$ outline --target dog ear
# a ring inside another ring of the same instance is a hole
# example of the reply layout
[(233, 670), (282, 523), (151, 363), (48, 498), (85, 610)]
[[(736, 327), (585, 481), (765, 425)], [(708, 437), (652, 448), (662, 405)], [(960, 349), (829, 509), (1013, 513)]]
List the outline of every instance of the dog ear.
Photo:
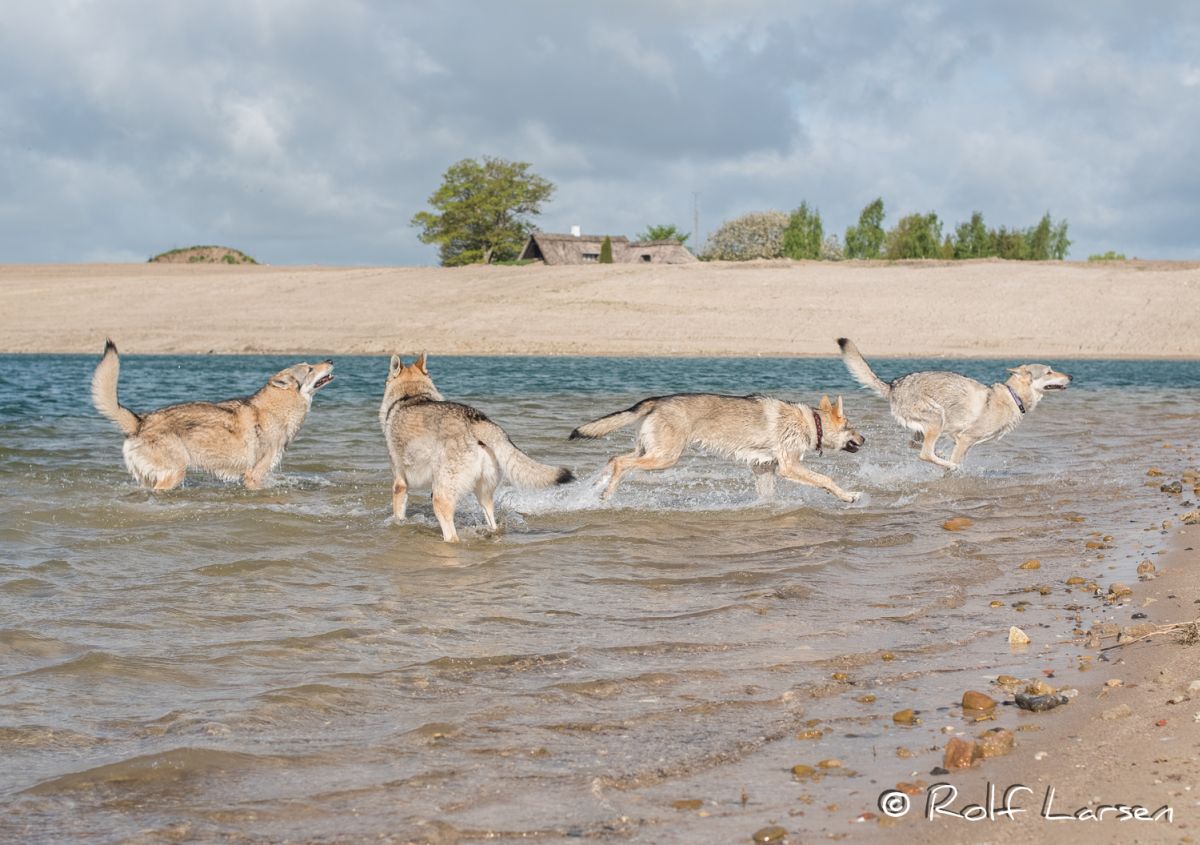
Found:
[(390, 360), (390, 364), (389, 375), (393, 375), (403, 368), (404, 365), (402, 360), (399, 355), (393, 354)]
[(427, 356), (426, 351), (422, 351), (413, 365), (424, 374), (428, 376), (427, 364), (426, 366)]
[(843, 400), (844, 399), (839, 395), (834, 406), (834, 417), (838, 419), (844, 419)]
[(1033, 378), (1032, 376), (1027, 368), (1023, 365), (1016, 368), (1008, 368), (1007, 371), (1014, 375), (1029, 379)]
[(287, 390), (299, 387), (299, 382), (291, 372), (285, 372), (275, 376), (270, 380), (269, 384), (277, 388)]
[(823, 395), (820, 401), (819, 405), (819, 409), (823, 411), (830, 412), (833, 410), (833, 407), (828, 396), (829, 395)]

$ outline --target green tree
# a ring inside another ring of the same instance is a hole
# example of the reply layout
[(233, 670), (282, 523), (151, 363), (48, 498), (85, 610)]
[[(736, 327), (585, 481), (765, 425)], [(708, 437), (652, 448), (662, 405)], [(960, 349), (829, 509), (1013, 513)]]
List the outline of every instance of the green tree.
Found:
[(810, 209), (804, 201), (800, 206), (791, 214), (783, 235), (783, 253), (786, 257), (798, 260), (820, 260), (822, 253), (822, 247), (824, 235), (822, 222), (818, 209)]
[(1069, 249), (1072, 242), (1067, 236), (1068, 230), (1068, 223), (1065, 218), (1053, 227), (1050, 239), (1050, 257), (1056, 260), (1064, 260), (1069, 252)]
[(605, 264), (613, 264), (612, 244), (610, 236), (606, 235), (601, 244), (600, 251), (598, 259), (598, 263)]
[(857, 226), (848, 227), (845, 233), (845, 244), (844, 253), (846, 258), (855, 258), (872, 259), (881, 257), (885, 234), (882, 224), (884, 217), (884, 204), (882, 198), (877, 198), (862, 210)]
[(928, 214), (911, 214), (901, 219), (895, 228), (887, 233), (884, 257), (891, 260), (940, 257), (942, 244), (941, 223), (936, 213), (932, 212)]
[(733, 261), (780, 258), (783, 253), (783, 234), (789, 223), (789, 215), (781, 211), (752, 212), (723, 223), (707, 240), (702, 258), (706, 260), (718, 260)]
[(449, 167), (443, 176), (442, 185), (427, 199), (434, 212), (423, 211), (413, 216), (411, 224), (421, 228), (419, 238), (423, 243), (438, 244), (441, 263), (446, 267), (515, 259), (533, 227), (530, 217), (537, 215), (555, 190), (552, 183), (530, 171), (530, 164), (485, 156), (482, 160), (464, 159)]
[(636, 236), (637, 240), (642, 242), (666, 240), (678, 241), (681, 245), (687, 241), (691, 233), (681, 232), (674, 224), (663, 224), (661, 225), (648, 225), (645, 231)]
[(981, 212), (976, 211), (972, 213), (970, 223), (960, 223), (956, 228), (952, 241), (954, 259), (982, 258), (989, 257), (995, 254), (992, 233), (987, 229)]

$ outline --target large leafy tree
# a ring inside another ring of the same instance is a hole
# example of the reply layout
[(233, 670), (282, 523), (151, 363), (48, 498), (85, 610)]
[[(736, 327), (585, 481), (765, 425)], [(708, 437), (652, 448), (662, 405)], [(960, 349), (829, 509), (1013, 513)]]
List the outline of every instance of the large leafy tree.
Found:
[(648, 225), (646, 230), (635, 237), (640, 242), (667, 240), (673, 240), (682, 244), (686, 242), (690, 236), (690, 232), (682, 232), (673, 224)]
[(533, 227), (531, 218), (540, 213), (541, 207), (553, 194), (554, 184), (530, 171), (530, 163), (509, 161), (485, 156), (481, 160), (465, 159), (449, 167), (443, 176), (442, 184), (429, 198), (428, 203), (435, 211), (422, 211), (412, 218), (412, 225), (422, 228), (419, 237), (422, 242), (438, 244), (441, 263), (446, 267), (515, 259)]
[(814, 208), (810, 209), (805, 201), (791, 214), (783, 236), (783, 253), (786, 257), (798, 260), (819, 260), (822, 256), (822, 247), (824, 240), (822, 223), (819, 211)]
[(884, 215), (884, 204), (882, 198), (877, 198), (862, 210), (857, 226), (848, 227), (845, 233), (845, 258), (854, 258), (873, 259), (881, 257), (886, 235), (882, 226)]

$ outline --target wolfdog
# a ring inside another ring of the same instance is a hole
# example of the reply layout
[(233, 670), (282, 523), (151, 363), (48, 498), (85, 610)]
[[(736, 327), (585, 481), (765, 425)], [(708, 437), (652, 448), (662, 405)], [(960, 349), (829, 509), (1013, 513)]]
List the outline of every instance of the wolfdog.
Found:
[[(914, 372), (885, 383), (876, 375), (851, 340), (838, 338), (843, 360), (854, 379), (890, 402), (892, 416), (921, 439), (920, 458), (950, 470), (958, 470), (970, 449), (978, 443), (1000, 438), (1017, 426), (1025, 414), (1036, 407), (1046, 390), (1065, 390), (1073, 378), (1044, 364), (1025, 364), (1008, 370), (1010, 376), (1006, 382), (988, 386), (962, 375), (945, 371)], [(950, 435), (955, 444), (949, 461), (937, 456), (936, 445), (941, 434)]]
[(567, 483), (575, 478), (569, 469), (539, 464), (515, 446), (502, 428), (473, 407), (444, 400), (428, 374), (426, 355), (423, 351), (413, 364), (406, 366), (397, 354), (392, 356), (379, 418), (388, 446), (393, 474), (393, 510), (396, 520), (405, 519), (408, 488), (431, 488), (433, 509), (446, 542), (459, 542), (453, 518), (459, 497), (472, 490), (483, 510), (489, 529), (497, 529), (492, 496), (502, 476), (521, 487), (538, 488)]
[(190, 402), (164, 407), (142, 416), (121, 405), (118, 399), (119, 355), (115, 344), (109, 339), (92, 379), (92, 395), (95, 408), (125, 432), (123, 452), (127, 468), (138, 482), (155, 490), (170, 490), (181, 484), (189, 467), (207, 471), (228, 482), (241, 478), (247, 489), (259, 489), (266, 475), (277, 466), (287, 446), (297, 434), (311, 406), (313, 394), (333, 379), (331, 360), (314, 365), (299, 363), (272, 376), (267, 384), (250, 397), (217, 402)]
[(831, 478), (805, 468), (801, 462), (806, 452), (825, 449), (855, 452), (865, 443), (865, 438), (848, 426), (840, 396), (834, 404), (825, 395), (816, 409), (762, 395), (728, 396), (709, 394), (679, 394), (645, 399), (628, 408), (582, 425), (571, 432), (570, 439), (601, 437), (641, 420), (634, 452), (612, 458), (606, 468), (611, 477), (602, 498), (610, 498), (625, 473), (631, 469), (660, 470), (675, 465), (688, 445), (696, 444), (715, 454), (750, 465), (760, 495), (766, 499), (773, 493), (775, 476), (826, 490), (846, 503), (858, 500), (860, 493), (843, 491)]

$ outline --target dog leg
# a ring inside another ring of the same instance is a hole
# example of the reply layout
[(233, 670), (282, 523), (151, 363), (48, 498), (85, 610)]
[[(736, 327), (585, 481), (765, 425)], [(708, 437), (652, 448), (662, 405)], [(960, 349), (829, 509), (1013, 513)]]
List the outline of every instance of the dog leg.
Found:
[(393, 514), (395, 519), (399, 521), (406, 519), (407, 493), (407, 486), (406, 481), (402, 478), (396, 477), (393, 483), (392, 500)]
[(957, 469), (956, 465), (939, 457), (935, 451), (936, 444), (941, 434), (941, 427), (931, 427), (925, 430), (923, 443), (920, 455), (920, 459), (937, 465), (947, 469)]
[(484, 512), (485, 518), (489, 528), (494, 531), (498, 529), (494, 513), (494, 501), (493, 497), (495, 486), (488, 478), (481, 478), (475, 486), (474, 492), (477, 499)]
[(848, 492), (843, 490), (829, 477), (808, 469), (800, 464), (792, 463), (779, 466), (778, 474), (784, 478), (799, 483), (824, 489), (844, 502), (851, 503), (857, 501), (861, 496), (861, 492)]
[(246, 472), (243, 477), (243, 482), (246, 489), (255, 490), (260, 489), (274, 462), (274, 454), (267, 454), (260, 458), (251, 469)]
[(432, 500), (433, 510), (441, 528), (444, 542), (458, 543), (459, 539), (454, 523), (454, 517), (456, 501), (443, 493), (434, 493)]
[(163, 471), (159, 473), (153, 486), (153, 490), (158, 491), (168, 491), (176, 488), (183, 482), (186, 472), (186, 467)]
[(776, 462), (752, 464), (751, 469), (754, 475), (757, 492), (760, 501), (769, 501), (774, 498), (776, 473), (778, 466)]
[(609, 499), (615, 490), (621, 477), (629, 470), (636, 469), (647, 471), (666, 469), (676, 464), (680, 456), (680, 452), (675, 454), (661, 454), (657, 455), (649, 454), (639, 456), (635, 454), (619, 456), (608, 462), (612, 477), (606, 490), (602, 495), (601, 499)]
[(975, 445), (976, 441), (964, 435), (961, 434), (955, 437), (955, 446), (951, 456), (950, 461), (956, 469), (960, 468), (970, 449)]

